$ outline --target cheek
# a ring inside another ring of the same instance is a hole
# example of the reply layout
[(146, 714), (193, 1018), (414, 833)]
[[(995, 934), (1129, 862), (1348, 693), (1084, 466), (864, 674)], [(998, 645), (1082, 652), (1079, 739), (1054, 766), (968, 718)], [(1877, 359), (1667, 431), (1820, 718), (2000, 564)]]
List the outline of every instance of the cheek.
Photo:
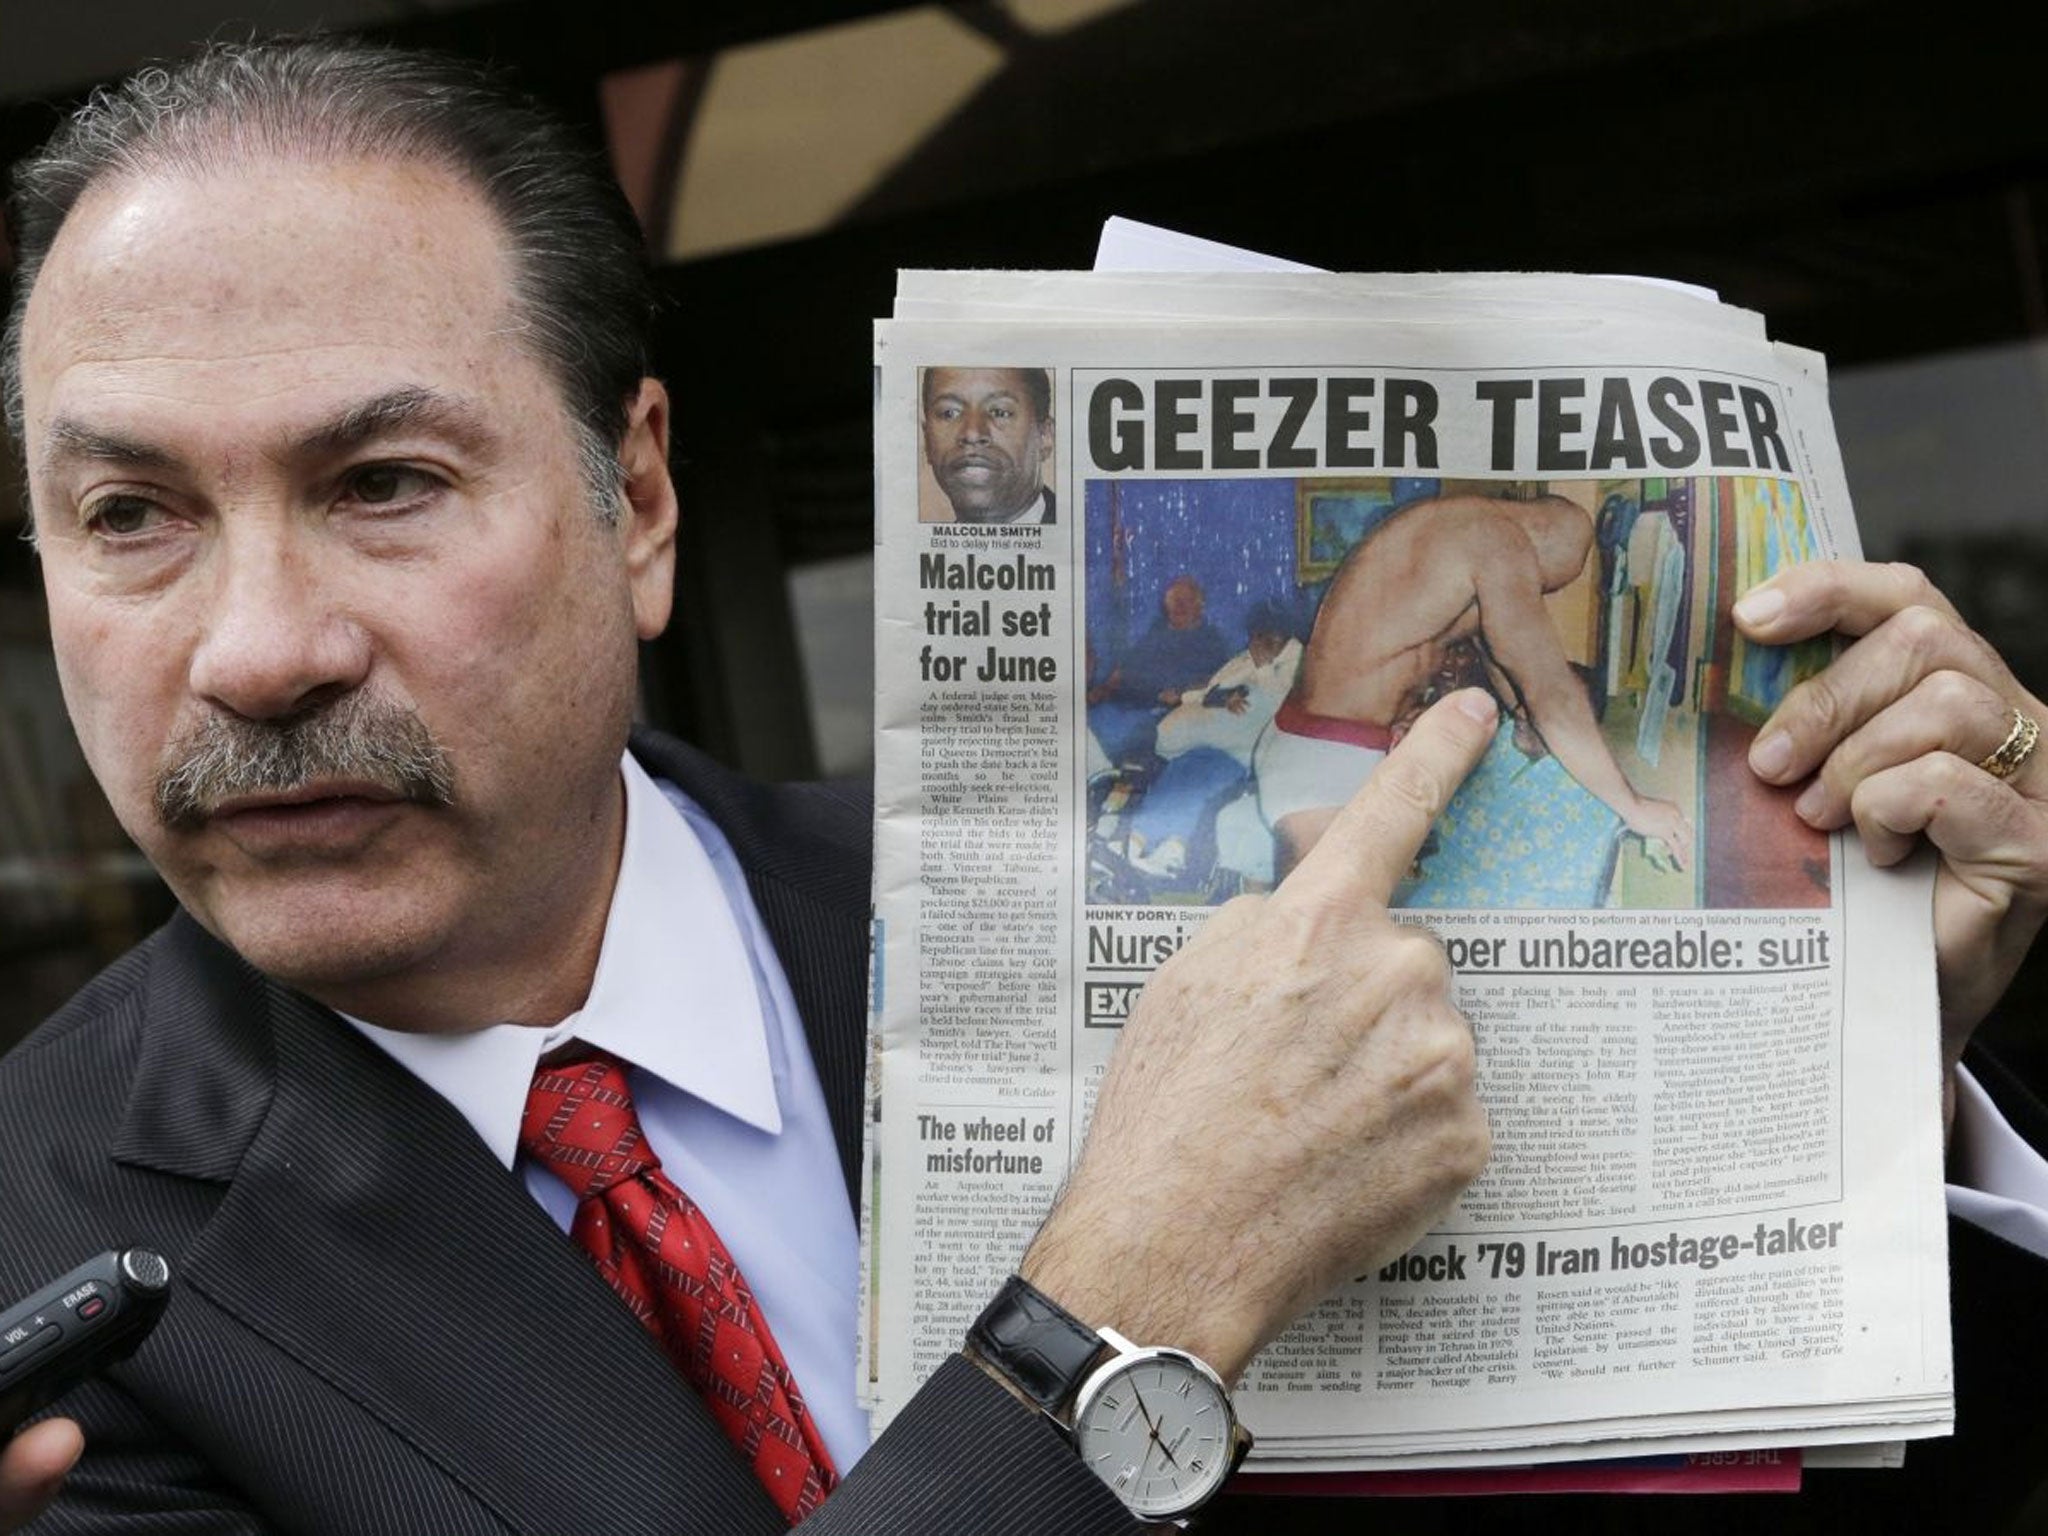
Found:
[(529, 653), (537, 632), (547, 627), (546, 602), (535, 594), (531, 581), (517, 581), (514, 572), (469, 572), (458, 588), (439, 583), (406, 612), (393, 612), (384, 630), (387, 642), (383, 649), (407, 685), (419, 695), (413, 700), (437, 734), (490, 729), (488, 715), (531, 666)]
[(66, 706), (89, 765), (126, 826), (135, 831), (141, 805), (146, 804), (155, 767), (177, 720), (182, 691), (177, 649), (156, 625), (143, 622), (143, 616), (68, 604), (53, 588), (50, 605), (52, 643)]
[(1015, 432), (1008, 446), (1010, 453), (1021, 468), (1028, 471), (1037, 469), (1041, 464), (1045, 442), (1043, 434), (1024, 425)]
[(629, 710), (635, 650), (630, 600), (617, 573), (591, 570), (570, 539), (554, 537), (522, 558), (469, 569), (459, 586), (423, 600), (414, 611), (432, 616), (408, 627), (393, 657), (403, 684), (431, 730), (475, 773), (491, 762), (546, 760), (562, 750), (580, 722), (602, 711)]

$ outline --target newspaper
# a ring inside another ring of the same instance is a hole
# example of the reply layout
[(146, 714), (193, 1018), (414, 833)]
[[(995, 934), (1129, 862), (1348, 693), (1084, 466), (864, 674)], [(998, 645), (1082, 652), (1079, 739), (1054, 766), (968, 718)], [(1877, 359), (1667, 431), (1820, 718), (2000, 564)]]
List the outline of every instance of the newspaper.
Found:
[[(1421, 707), (1450, 687), (1487, 684), (1504, 705), (1497, 741), (1437, 825), (1395, 903), (1443, 940), (1474, 1035), (1495, 1148), (1486, 1172), (1416, 1249), (1347, 1284), (1259, 1355), (1237, 1393), (1263, 1465), (1293, 1471), (1405, 1469), (1895, 1441), (1948, 1432), (1952, 1419), (1929, 867), (1873, 871), (1847, 836), (1815, 834), (1744, 766), (1757, 725), (1826, 650), (1753, 647), (1730, 624), (1731, 601), (1787, 562), (1859, 552), (1818, 356), (1768, 340), (1760, 318), (1679, 286), (1553, 275), (1379, 275), (903, 273), (896, 318), (877, 325), (877, 828), (861, 1378), (879, 1424), (937, 1367), (1021, 1253), (1079, 1150), (1099, 1075), (1143, 981), (1233, 895), (1270, 889)], [(965, 450), (939, 421), (988, 408), (992, 379), (1016, 396)]]

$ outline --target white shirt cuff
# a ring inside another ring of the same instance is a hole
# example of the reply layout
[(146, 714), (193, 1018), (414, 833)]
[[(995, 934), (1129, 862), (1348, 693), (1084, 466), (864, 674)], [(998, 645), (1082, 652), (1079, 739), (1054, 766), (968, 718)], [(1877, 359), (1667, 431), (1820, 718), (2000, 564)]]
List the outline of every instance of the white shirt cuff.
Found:
[(2015, 1131), (1966, 1069), (1958, 1068), (1956, 1076), (1956, 1106), (1950, 1148), (1947, 1200), (1950, 1213), (2039, 1256), (2048, 1258), (2048, 1161)]

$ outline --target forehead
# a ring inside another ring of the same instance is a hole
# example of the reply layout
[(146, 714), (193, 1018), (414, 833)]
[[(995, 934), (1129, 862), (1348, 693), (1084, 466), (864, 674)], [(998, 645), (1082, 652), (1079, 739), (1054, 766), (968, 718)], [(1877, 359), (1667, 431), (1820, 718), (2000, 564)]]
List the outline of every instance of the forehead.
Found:
[(42, 426), (59, 414), (119, 428), (131, 417), (221, 427), (321, 408), (326, 396), (352, 397), (395, 383), (450, 389), (472, 388), (517, 363), (509, 261), (494, 217), (477, 192), (452, 174), (430, 165), (386, 162), (307, 163), (262, 159), (216, 170), (147, 170), (95, 185), (69, 215), (40, 271), (23, 321), (22, 373), (29, 457), (35, 464)]

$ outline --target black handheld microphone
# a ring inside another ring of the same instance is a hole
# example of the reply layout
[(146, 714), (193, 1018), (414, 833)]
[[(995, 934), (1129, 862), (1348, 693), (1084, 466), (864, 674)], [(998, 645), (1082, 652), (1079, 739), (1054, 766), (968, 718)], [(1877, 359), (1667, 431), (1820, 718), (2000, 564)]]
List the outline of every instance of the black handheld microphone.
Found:
[(132, 1354), (160, 1318), (169, 1296), (170, 1270), (164, 1257), (140, 1247), (108, 1251), (56, 1279), (0, 1314), (0, 1437), (10, 1436), (21, 1422), (86, 1377)]

